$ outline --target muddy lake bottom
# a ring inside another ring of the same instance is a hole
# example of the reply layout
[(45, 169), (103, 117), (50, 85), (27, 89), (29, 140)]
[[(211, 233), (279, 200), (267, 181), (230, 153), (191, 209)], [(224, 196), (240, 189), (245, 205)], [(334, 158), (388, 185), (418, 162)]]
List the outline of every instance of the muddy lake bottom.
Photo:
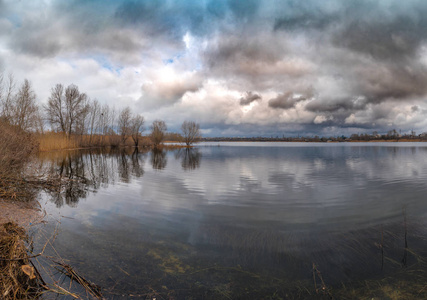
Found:
[[(427, 243), (426, 239), (427, 143), (318, 144), (302, 143), (203, 143), (192, 149), (179, 149), (171, 151), (144, 152), (101, 150), (42, 153), (36, 162), (41, 173), (69, 178), (62, 190), (39, 193), (39, 202), (48, 215), (48, 223), (33, 227), (31, 234), (35, 242), (35, 253), (53, 233), (56, 238), (46, 251), (53, 255), (59, 255), (89, 280), (102, 287), (106, 299), (308, 299), (316, 298), (357, 299), (409, 299), (427, 297)], [(70, 287), (70, 280), (57, 273), (55, 279)], [(47, 269), (48, 262), (39, 259), (39, 270)]]

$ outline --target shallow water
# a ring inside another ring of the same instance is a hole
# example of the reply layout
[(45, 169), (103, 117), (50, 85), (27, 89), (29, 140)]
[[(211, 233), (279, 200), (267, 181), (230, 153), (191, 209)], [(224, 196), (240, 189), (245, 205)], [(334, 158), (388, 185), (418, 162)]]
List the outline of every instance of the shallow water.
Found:
[[(71, 179), (63, 190), (41, 193), (40, 202), (51, 218), (60, 221), (59, 233), (54, 243), (54, 249), (84, 276), (102, 287), (107, 298), (191, 298), (197, 299), (244, 298), (304, 298), (316, 295), (316, 288), (325, 287), (329, 294), (346, 284), (355, 285), (364, 280), (406, 280), (423, 284), (427, 276), (422, 258), (426, 257), (427, 173), (427, 143), (342, 143), (336, 144), (282, 143), (204, 143), (191, 150), (138, 153), (130, 149), (123, 151), (102, 150), (42, 154), (39, 159), (39, 167), (44, 173)], [(51, 221), (42, 228), (48, 234), (54, 231), (55, 222)]]

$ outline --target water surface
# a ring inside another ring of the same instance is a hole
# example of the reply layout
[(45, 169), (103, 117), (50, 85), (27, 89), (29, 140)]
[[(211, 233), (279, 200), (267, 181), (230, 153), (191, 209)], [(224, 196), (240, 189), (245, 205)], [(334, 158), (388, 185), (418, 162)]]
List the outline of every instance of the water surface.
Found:
[[(107, 298), (160, 297), (207, 299), (243, 298), (306, 298), (321, 293), (332, 293), (344, 285), (356, 286), (367, 280), (384, 280), (392, 286), (398, 280), (424, 283), (427, 277), (422, 258), (426, 256), (427, 168), (427, 143), (342, 143), (336, 144), (284, 143), (204, 143), (191, 150), (137, 152), (132, 149), (85, 151), (42, 154), (39, 159), (40, 171), (71, 179), (62, 190), (43, 193), (41, 203), (51, 217), (61, 221), (60, 231), (54, 243), (57, 252), (90, 280), (102, 286)], [(43, 229), (51, 233), (56, 225), (51, 221)], [(319, 290), (323, 285), (327, 291)]]

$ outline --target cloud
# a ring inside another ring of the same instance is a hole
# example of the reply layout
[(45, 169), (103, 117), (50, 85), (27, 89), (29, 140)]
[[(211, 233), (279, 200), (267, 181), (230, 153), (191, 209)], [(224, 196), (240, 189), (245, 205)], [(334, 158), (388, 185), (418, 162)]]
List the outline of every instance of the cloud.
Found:
[(328, 119), (326, 116), (322, 115), (318, 115), (314, 118), (313, 123), (316, 124), (320, 124), (325, 122), (329, 120)]
[(353, 98), (333, 98), (329, 99), (319, 98), (313, 100), (308, 103), (305, 107), (306, 110), (314, 112), (335, 112), (341, 110), (361, 110), (365, 109), (368, 103), (367, 99), (364, 97), (357, 97)]
[(142, 86), (142, 92), (143, 94), (139, 100), (142, 106), (148, 109), (154, 109), (159, 107), (172, 105), (178, 101), (188, 92), (196, 92), (202, 85), (203, 80), (199, 73), (193, 72), (189, 72), (182, 74), (178, 74), (169, 68), (166, 67), (153, 74), (153, 78), (148, 82), (144, 83)]
[(295, 105), (299, 102), (307, 100), (313, 97), (314, 93), (313, 89), (308, 89), (299, 93), (297, 92), (290, 92), (290, 91), (277, 95), (277, 97), (270, 99), (268, 103), (268, 106), (275, 109), (279, 108), (280, 109), (289, 109), (295, 107)]
[(408, 1), (409, 5), (403, 6), (399, 5), (393, 10), (389, 7), (383, 7), (384, 4), (376, 4), (372, 3), (373, 12), (366, 14), (366, 9), (359, 9), (359, 13), (341, 26), (333, 36), (333, 43), (340, 47), (344, 47), (353, 50), (380, 60), (392, 60), (413, 57), (421, 43), (427, 38), (427, 34), (425, 30), (427, 27), (427, 22), (423, 16), (427, 13), (427, 4), (417, 1)]
[(229, 7), (234, 15), (235, 16), (240, 19), (244, 19), (244, 21), (251, 21), (254, 16), (257, 12), (260, 5), (260, 2), (256, 0), (237, 1), (233, 0), (228, 0), (227, 3)]
[(353, 85), (353, 90), (367, 97), (372, 102), (380, 102), (387, 99), (407, 99), (412, 97), (423, 96), (427, 94), (427, 87), (425, 83), (427, 80), (427, 68), (417, 62), (400, 62), (402, 61), (386, 64), (375, 64), (372, 66), (364, 66), (360, 68), (356, 68), (355, 73), (359, 80), (356, 81)]
[(240, 105), (245, 106), (243, 105), (248, 105), (254, 101), (259, 100), (263, 99), (262, 98), (261, 96), (257, 94), (250, 91), (247, 91), (244, 96), (239, 99), (239, 101)]
[(138, 1), (134, 0), (114, 1), (47, 1), (37, 0), (26, 3), (0, 0), (0, 62), (5, 70), (14, 72), (20, 81), (27, 77), (32, 81), (41, 101), (45, 101), (52, 86), (59, 82), (66, 84), (75, 83), (92, 97), (106, 103), (116, 103), (118, 107), (129, 105), (149, 118), (161, 118), (174, 124), (185, 119), (198, 118), (206, 132), (243, 132), (259, 125), (259, 134), (279, 131), (320, 133), (326, 130), (361, 132), (375, 127), (380, 131), (398, 123), (402, 128), (420, 128), (425, 125), (427, 102), (427, 21), (427, 2), (420, 0), (355, 1), (279, 0), (270, 2), (222, 0), (190, 1)]

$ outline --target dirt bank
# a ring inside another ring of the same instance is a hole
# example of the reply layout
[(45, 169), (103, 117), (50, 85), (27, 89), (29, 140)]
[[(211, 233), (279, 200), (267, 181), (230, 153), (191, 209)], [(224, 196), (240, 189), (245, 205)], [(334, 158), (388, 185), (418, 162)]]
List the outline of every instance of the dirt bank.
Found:
[(18, 201), (8, 200), (4, 200), (0, 199), (0, 224), (9, 222), (13, 222), (20, 226), (28, 229), (32, 224), (38, 223), (42, 221), (44, 217), (42, 213), (38, 203), (36, 202), (27, 203)]

